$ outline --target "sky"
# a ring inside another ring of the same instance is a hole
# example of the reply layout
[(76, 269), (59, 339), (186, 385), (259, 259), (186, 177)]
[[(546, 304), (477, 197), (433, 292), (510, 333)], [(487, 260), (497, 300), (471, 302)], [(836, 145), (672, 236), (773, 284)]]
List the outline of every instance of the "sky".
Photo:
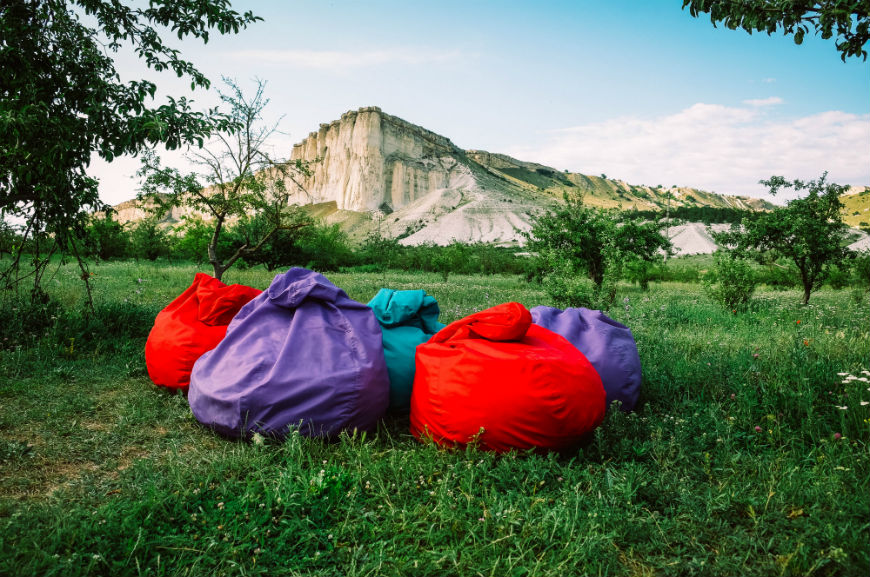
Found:
[[(688, 186), (722, 194), (744, 195), (782, 202), (791, 195), (769, 196), (759, 180), (775, 175), (810, 180), (829, 172), (828, 181), (859, 186), (870, 186), (870, 63), (854, 57), (843, 63), (832, 39), (807, 36), (801, 46), (782, 34), (769, 35), (714, 27), (708, 17), (692, 18), (680, 0), (576, 0), (572, 1), (442, 0), (436, 2), (377, 0), (236, 0), (232, 4), (236, 11), (250, 10), (265, 19), (233, 36), (213, 36), (206, 46), (196, 40), (172, 43), (213, 81), (213, 90), (189, 93), (189, 83), (145, 68), (134, 56), (120, 51), (115, 59), (122, 79), (148, 78), (158, 83), (157, 105), (169, 94), (190, 96), (198, 109), (216, 105), (221, 76), (231, 78), (249, 92), (257, 79), (266, 81), (266, 121), (279, 122), (282, 133), (272, 144), (274, 151), (289, 157), (291, 145), (347, 111), (370, 105), (449, 138), (459, 147), (502, 153), (565, 170), (620, 179), (634, 185)], [(100, 180), (101, 199), (113, 205), (136, 196), (138, 158), (121, 158), (110, 164), (95, 158), (89, 172)], [(158, 150), (167, 164), (189, 168), (180, 155)]]

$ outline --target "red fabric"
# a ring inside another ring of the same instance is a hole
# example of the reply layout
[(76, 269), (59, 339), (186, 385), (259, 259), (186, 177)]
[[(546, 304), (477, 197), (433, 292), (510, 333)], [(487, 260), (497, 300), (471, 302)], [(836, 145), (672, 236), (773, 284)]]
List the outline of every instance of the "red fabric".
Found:
[(158, 386), (186, 390), (190, 382), (190, 376), (194, 363), (204, 353), (214, 348), (225, 336), (229, 323), (243, 306), (263, 291), (243, 285), (227, 285), (205, 273), (197, 273), (191, 286), (187, 289), (158, 314), (145, 346), (146, 365), (151, 380)]
[(563, 337), (532, 323), (529, 311), (520, 303), (505, 303), (466, 317), (449, 325), (416, 349), (416, 370), (411, 402), (411, 432), (419, 438), (430, 438), (441, 444), (462, 446), (475, 441), (483, 448), (499, 452), (532, 448), (560, 450), (572, 447), (602, 422), (605, 412), (605, 393), (600, 377), (585, 356)]

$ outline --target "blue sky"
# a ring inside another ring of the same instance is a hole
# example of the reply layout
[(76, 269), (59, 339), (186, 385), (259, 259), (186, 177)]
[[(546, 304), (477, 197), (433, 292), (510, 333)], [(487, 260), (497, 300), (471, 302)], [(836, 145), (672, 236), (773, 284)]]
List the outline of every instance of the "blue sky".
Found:
[[(233, 2), (235, 10), (251, 10), (266, 19), (235, 36), (216, 37), (207, 45), (188, 41), (177, 47), (218, 85), (223, 74), (250, 88), (255, 77), (267, 81), (268, 113), (287, 134), (273, 143), (280, 152), (345, 111), (372, 105), (450, 138), (460, 147), (482, 149), (577, 172), (606, 175), (635, 184), (691, 186), (720, 193), (766, 197), (759, 180), (775, 174), (810, 180), (829, 170), (831, 180), (844, 184), (870, 186), (870, 63), (854, 58), (843, 64), (832, 40), (809, 37), (798, 47), (791, 38), (714, 28), (708, 18), (692, 18), (678, 0), (482, 1), (259, 1)], [(137, 160), (122, 159), (110, 165), (95, 160), (91, 172), (101, 180), (101, 197), (114, 204), (135, 196)], [(134, 57), (118, 55), (119, 70), (125, 78), (146, 76), (157, 81), (163, 93), (183, 94), (185, 82), (143, 70)], [(191, 96), (202, 107), (216, 104), (215, 94), (199, 91)], [(177, 155), (166, 155), (167, 162), (184, 163)]]

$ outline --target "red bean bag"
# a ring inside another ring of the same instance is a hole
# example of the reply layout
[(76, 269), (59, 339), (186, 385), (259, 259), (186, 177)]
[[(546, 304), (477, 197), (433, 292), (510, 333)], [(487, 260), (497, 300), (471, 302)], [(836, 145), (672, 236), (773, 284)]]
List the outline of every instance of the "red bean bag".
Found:
[(224, 337), (230, 322), (243, 306), (263, 291), (243, 285), (227, 285), (204, 273), (197, 273), (191, 286), (187, 289), (158, 314), (145, 346), (146, 365), (150, 378), (156, 385), (173, 389), (187, 390), (193, 365), (202, 354), (214, 348)]
[(605, 412), (605, 393), (600, 377), (585, 356), (567, 340), (549, 330), (531, 323), (530, 312), (520, 303), (506, 303), (477, 313), (450, 324), (416, 349), (416, 370), (411, 399), (411, 431), (418, 439), (430, 438), (439, 444), (461, 446), (475, 441), (482, 448), (499, 452), (534, 448), (558, 450), (574, 447), (602, 422)]

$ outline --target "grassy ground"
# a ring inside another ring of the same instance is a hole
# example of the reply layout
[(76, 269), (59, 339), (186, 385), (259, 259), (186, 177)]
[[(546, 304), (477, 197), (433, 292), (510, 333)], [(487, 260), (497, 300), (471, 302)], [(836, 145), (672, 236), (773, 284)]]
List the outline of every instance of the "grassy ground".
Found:
[[(281, 445), (228, 442), (197, 425), (183, 397), (166, 394), (149, 384), (141, 351), (155, 314), (192, 281), (193, 266), (122, 263), (94, 267), (97, 320), (81, 316), (82, 290), (75, 267), (60, 268), (46, 284), (62, 307), (30, 312), (7, 300), (0, 313), (0, 575), (349, 575), (782, 574), (861, 575), (869, 573), (870, 461), (870, 377), (870, 306), (854, 302), (848, 291), (821, 291), (803, 308), (797, 292), (759, 292), (749, 310), (735, 314), (712, 305), (694, 284), (654, 284), (649, 293), (623, 286), (611, 315), (633, 329), (645, 371), (641, 409), (629, 416), (612, 411), (586, 450), (568, 455), (509, 454), (501, 457), (475, 451), (447, 451), (419, 443), (408, 434), (408, 416), (391, 415), (375, 434), (326, 443), (293, 436)], [(444, 322), (510, 299), (532, 306), (547, 303), (542, 291), (514, 277), (471, 277), (389, 273), (327, 275), (353, 297), (366, 303), (380, 287), (423, 288), (439, 300)], [(272, 275), (261, 270), (231, 271), (225, 280), (266, 288)]]

